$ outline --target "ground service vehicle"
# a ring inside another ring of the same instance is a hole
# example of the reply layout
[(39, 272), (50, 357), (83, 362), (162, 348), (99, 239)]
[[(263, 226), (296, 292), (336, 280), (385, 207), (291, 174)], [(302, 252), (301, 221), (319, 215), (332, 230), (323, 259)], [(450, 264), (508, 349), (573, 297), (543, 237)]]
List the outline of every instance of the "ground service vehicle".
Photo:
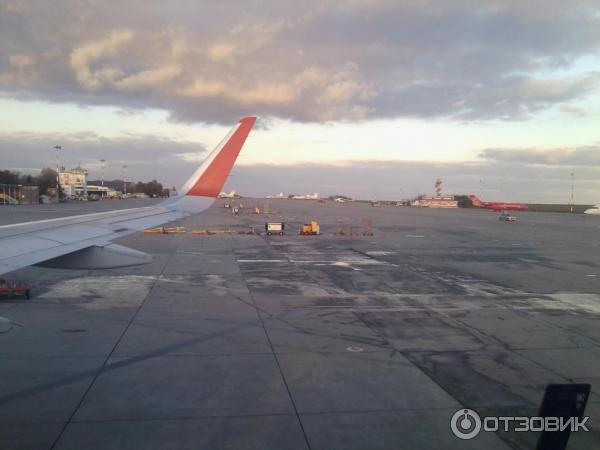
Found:
[(285, 226), (284, 222), (269, 222), (265, 223), (265, 230), (267, 235), (271, 235), (276, 234), (283, 235), (284, 233)]
[(499, 220), (502, 221), (511, 222), (515, 222), (517, 221), (516, 217), (510, 214), (506, 211), (503, 211), (499, 217)]
[(319, 235), (320, 233), (320, 227), (317, 221), (311, 221), (311, 222), (302, 226), (299, 233), (301, 235)]

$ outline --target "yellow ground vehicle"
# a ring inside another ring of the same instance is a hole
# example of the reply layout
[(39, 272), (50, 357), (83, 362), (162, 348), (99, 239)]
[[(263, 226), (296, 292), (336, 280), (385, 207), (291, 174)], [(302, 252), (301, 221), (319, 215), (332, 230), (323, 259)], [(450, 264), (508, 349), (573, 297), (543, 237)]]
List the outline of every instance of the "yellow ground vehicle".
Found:
[(302, 226), (299, 232), (300, 235), (319, 235), (320, 233), (320, 227), (317, 221), (311, 221), (311, 222)]

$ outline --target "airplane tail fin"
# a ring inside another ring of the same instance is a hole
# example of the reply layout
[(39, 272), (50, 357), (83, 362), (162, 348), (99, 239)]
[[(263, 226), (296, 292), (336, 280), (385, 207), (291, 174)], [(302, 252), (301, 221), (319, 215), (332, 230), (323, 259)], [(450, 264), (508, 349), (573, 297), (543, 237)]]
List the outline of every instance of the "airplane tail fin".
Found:
[(485, 206), (483, 204), (476, 195), (470, 195), (469, 198), (471, 201), (474, 207), (481, 207)]
[(201, 165), (182, 187), (180, 191), (182, 195), (189, 196), (210, 197), (215, 198), (220, 193), (242, 147), (257, 118), (255, 117), (245, 117), (240, 120), (238, 124), (234, 127), (215, 149), (211, 152)]

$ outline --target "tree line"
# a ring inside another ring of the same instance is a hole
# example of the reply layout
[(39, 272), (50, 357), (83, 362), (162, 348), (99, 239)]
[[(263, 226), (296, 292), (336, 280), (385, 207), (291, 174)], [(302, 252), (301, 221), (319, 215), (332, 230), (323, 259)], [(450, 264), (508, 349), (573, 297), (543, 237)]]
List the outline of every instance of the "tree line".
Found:
[(18, 171), (0, 170), (0, 184), (31, 186), (38, 186), (40, 195), (46, 195), (49, 187), (56, 187), (56, 171), (49, 168), (43, 168), (38, 175), (22, 174)]

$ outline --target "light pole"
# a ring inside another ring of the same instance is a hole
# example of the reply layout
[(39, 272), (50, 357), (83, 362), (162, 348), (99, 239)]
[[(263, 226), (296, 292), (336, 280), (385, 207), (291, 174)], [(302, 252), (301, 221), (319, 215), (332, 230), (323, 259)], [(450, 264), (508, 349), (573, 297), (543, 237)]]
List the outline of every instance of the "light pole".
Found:
[(62, 148), (63, 147), (59, 145), (55, 145), (53, 148), (55, 149), (56, 171), (56, 188), (57, 204), (60, 200), (60, 194), (59, 165), (59, 152)]
[(569, 175), (571, 175), (571, 188), (570, 207), (570, 212), (573, 213), (574, 211), (574, 174), (573, 172)]
[(104, 172), (106, 159), (100, 159), (101, 165), (101, 184), (102, 188), (101, 193), (101, 199), (105, 198), (104, 197)]
[(125, 197), (127, 194), (126, 176), (127, 165), (123, 165), (123, 193)]

